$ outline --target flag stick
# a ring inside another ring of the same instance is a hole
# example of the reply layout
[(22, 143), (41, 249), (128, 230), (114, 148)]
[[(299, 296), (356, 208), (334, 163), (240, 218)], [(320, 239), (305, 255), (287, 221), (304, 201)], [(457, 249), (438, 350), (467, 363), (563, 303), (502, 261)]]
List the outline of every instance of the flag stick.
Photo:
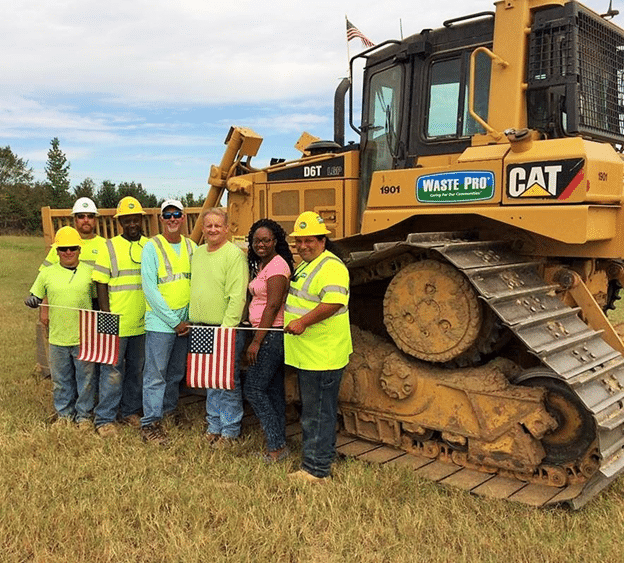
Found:
[[(349, 38), (348, 39), (346, 35), (347, 43), (347, 48), (348, 68), (348, 76), (350, 76), (350, 61)], [(346, 14), (345, 16), (346, 26), (346, 31), (347, 29), (348, 23), (348, 19)]]
[[(243, 330), (247, 330), (278, 331), (284, 331), (283, 328), (274, 327), (270, 328), (253, 327), (243, 326), (237, 326), (232, 329)], [(222, 326), (218, 326), (198, 325), (190, 324), (188, 328), (203, 328), (212, 327), (217, 328)]]
[(41, 303), (38, 307), (58, 308), (77, 311), (89, 311), (106, 313), (120, 316), (121, 314), (119, 313), (103, 311), (104, 310), (95, 310), (87, 308), (78, 308), (65, 306), (61, 305), (57, 305), (46, 303)]

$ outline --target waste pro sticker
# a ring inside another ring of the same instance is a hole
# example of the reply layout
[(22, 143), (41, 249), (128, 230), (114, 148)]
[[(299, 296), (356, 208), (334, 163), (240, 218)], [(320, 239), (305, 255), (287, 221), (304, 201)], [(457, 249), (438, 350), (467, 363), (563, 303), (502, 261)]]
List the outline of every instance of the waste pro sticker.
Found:
[(455, 203), (488, 200), (494, 197), (495, 189), (495, 177), (492, 171), (456, 171), (455, 172), (431, 174), (418, 177), (416, 183), (416, 197), (418, 202), (429, 203)]

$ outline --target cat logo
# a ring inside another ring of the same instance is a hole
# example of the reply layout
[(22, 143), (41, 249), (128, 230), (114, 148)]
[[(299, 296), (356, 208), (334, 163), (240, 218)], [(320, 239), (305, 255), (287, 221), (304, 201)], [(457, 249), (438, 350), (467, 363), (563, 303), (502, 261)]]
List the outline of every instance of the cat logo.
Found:
[(567, 200), (584, 179), (584, 159), (578, 159), (565, 160), (539, 163), (508, 165), (507, 170), (507, 177), (508, 181), (507, 190), (508, 196), (512, 198), (542, 198), (562, 200)]

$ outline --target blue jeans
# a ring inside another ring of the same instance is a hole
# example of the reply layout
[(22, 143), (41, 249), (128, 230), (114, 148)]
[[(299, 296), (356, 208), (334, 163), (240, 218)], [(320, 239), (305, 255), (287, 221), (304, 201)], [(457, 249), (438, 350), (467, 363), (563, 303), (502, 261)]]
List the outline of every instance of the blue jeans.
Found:
[(234, 374), (235, 386), (233, 390), (207, 388), (206, 405), (207, 433), (217, 434), (230, 438), (237, 438), (240, 433), (241, 421), (243, 417), (243, 403), (240, 376), (240, 360), (245, 344), (245, 331), (237, 331), (235, 345), (235, 367)]
[(53, 387), (53, 399), (54, 407), (59, 417), (74, 419), (78, 422), (82, 420), (90, 420), (95, 401), (95, 389), (94, 385), (95, 363), (76, 360), (79, 353), (79, 346), (61, 346), (49, 344), (49, 362)]
[(180, 381), (185, 377), (188, 336), (178, 336), (174, 333), (147, 331), (145, 342), (145, 365), (143, 375), (143, 416), (141, 420), (142, 426), (146, 426), (162, 419), (163, 415), (175, 410), (178, 402)]
[(302, 404), (301, 423), (302, 428), (303, 454), (302, 468), (310, 474), (320, 478), (330, 475), (330, 468), (335, 456), (335, 450), (338, 396), (343, 369), (319, 371), (298, 369), (298, 379)]
[(115, 420), (119, 409), (121, 418), (140, 413), (142, 406), (142, 377), (145, 355), (145, 333), (137, 336), (120, 337), (119, 344), (118, 360), (116, 365), (101, 364), (99, 390), (99, 400), (95, 410), (95, 426), (99, 427)]
[(268, 451), (275, 451), (281, 449), (286, 443), (286, 433), (284, 371), (284, 341), (282, 332), (272, 331), (267, 333), (259, 349), (256, 363), (248, 367), (243, 389), (244, 395), (251, 405), (260, 422), (266, 437)]

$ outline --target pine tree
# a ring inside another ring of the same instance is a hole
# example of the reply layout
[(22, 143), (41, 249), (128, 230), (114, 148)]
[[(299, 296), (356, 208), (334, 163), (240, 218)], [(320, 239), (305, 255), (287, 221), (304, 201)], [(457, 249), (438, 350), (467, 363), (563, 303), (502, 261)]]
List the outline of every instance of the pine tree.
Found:
[(96, 201), (99, 208), (116, 208), (119, 198), (115, 183), (109, 180), (103, 181), (99, 190), (96, 196)]
[(74, 187), (73, 191), (73, 195), (75, 199), (82, 197), (86, 197), (94, 199), (96, 186), (94, 182), (91, 178), (85, 178), (82, 182)]
[(69, 192), (70, 185), (69, 174), (70, 163), (67, 160), (64, 153), (59, 149), (60, 140), (56, 137), (51, 140), (51, 148), (48, 152), (48, 160), (45, 168), (47, 180), (47, 185), (50, 192), (50, 206), (54, 208), (63, 208), (70, 205), (71, 198)]

